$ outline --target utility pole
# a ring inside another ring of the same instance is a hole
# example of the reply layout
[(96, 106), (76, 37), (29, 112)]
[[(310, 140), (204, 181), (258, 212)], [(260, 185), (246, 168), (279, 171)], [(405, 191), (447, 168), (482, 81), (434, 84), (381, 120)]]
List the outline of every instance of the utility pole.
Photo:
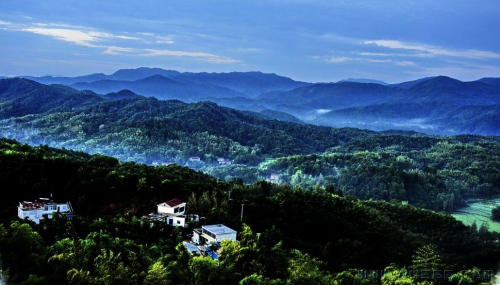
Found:
[(243, 218), (243, 212), (244, 204), (240, 204), (242, 205), (241, 212), (241, 222)]

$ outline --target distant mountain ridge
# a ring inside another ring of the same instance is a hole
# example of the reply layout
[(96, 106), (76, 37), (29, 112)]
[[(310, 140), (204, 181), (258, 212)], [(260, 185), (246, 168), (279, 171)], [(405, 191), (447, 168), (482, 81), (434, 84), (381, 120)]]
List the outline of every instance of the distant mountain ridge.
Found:
[(355, 78), (349, 78), (347, 79), (343, 79), (337, 82), (337, 83), (348, 82), (364, 83), (368, 83), (384, 85), (389, 85), (389, 84), (383, 81), (371, 79)]
[[(237, 162), (246, 163), (254, 163), (262, 160), (262, 156), (272, 157), (321, 152), (348, 139), (371, 134), (371, 131), (353, 130), (345, 130), (346, 135), (339, 135), (345, 132), (322, 126), (307, 125), (292, 116), (274, 111), (269, 111), (261, 113), (245, 112), (223, 107), (211, 102), (186, 103), (178, 100), (162, 100), (140, 96), (129, 91), (99, 95), (89, 91), (79, 91), (60, 85), (44, 85), (24, 78), (0, 79), (0, 132), (2, 136), (14, 138), (33, 145), (46, 144), (84, 151), (105, 153), (123, 159), (149, 163), (157, 159), (174, 161), (179, 164), (185, 164), (190, 156), (199, 156), (208, 161), (216, 162), (218, 156), (229, 157)], [(33, 104), (36, 100), (40, 101), (39, 105)], [(9, 111), (16, 109), (15, 113)]]
[[(156, 68), (121, 69), (110, 75), (99, 73), (72, 78), (60, 77), (25, 77), (47, 84), (63, 84), (79, 90), (89, 90), (101, 94), (116, 93), (124, 89), (143, 96), (151, 96), (164, 100), (175, 99), (187, 102), (212, 101), (222, 106), (254, 112), (280, 112), (271, 114), (294, 121), (338, 127), (357, 127), (380, 131), (390, 129), (410, 130), (434, 134), (453, 134), (470, 133), (484, 135), (499, 135), (489, 119), (498, 115), (495, 106), (499, 104), (500, 91), (500, 78), (484, 78), (469, 82), (464, 82), (444, 76), (429, 77), (395, 84), (388, 84), (370, 79), (348, 79), (335, 83), (310, 83), (297, 81), (277, 75), (258, 72), (202, 73), (181, 72)], [(482, 114), (477, 112), (479, 106), (490, 106), (487, 113)], [(461, 118), (461, 124), (456, 123), (457, 118)], [(468, 124), (474, 122), (474, 128)], [(370, 83), (353, 82), (362, 81)]]
[[(273, 74), (267, 74), (260, 72), (200, 73), (185, 72), (183, 73), (172, 70), (166, 70), (159, 68), (150, 68), (143, 67), (134, 69), (121, 69), (110, 75), (99, 73), (84, 76), (72, 77), (56, 77), (48, 76), (40, 77), (22, 76), (29, 79), (45, 84), (62, 84), (70, 86), (80, 90), (87, 89), (99, 93), (117, 92), (123, 89), (128, 89), (141, 95), (154, 96), (161, 99), (170, 98), (174, 98), (179, 92), (184, 94), (184, 88), (192, 96), (197, 98), (206, 99), (210, 97), (224, 97), (228, 94), (253, 97), (265, 92), (276, 90), (287, 90), (311, 84), (304, 82), (296, 81), (289, 78)], [(161, 76), (173, 80), (170, 84), (184, 85), (178, 88), (168, 87), (169, 83), (165, 82), (147, 82), (151, 85), (147, 89), (139, 84), (137, 81), (156, 76)], [(210, 90), (211, 94), (205, 95), (202, 91), (204, 88)], [(192, 94), (194, 92), (204, 94), (196, 96)], [(197, 85), (196, 91), (190, 85)], [(141, 94), (146, 89), (147, 94)]]

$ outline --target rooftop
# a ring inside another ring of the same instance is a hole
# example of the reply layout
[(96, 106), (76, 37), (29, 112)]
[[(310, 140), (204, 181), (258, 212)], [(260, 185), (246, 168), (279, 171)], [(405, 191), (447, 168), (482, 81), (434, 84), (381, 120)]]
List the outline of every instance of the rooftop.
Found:
[(19, 208), (23, 209), (24, 210), (33, 210), (40, 209), (47, 205), (65, 205), (68, 203), (58, 203), (48, 199), (42, 198), (40, 200), (30, 201), (24, 201), (19, 203)]
[(213, 233), (217, 235), (224, 234), (232, 233), (236, 233), (236, 231), (222, 224), (217, 224), (215, 225), (210, 225), (202, 226), (202, 228)]
[(170, 200), (164, 203), (167, 205), (171, 207), (174, 207), (179, 205), (183, 203), (182, 201), (176, 198), (171, 200)]

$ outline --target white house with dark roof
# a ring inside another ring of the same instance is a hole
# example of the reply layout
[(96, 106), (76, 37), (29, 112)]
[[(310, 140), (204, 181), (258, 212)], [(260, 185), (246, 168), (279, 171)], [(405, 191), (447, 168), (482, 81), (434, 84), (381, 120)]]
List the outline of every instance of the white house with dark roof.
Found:
[(157, 205), (157, 215), (155, 219), (157, 219), (160, 217), (164, 217), (165, 221), (168, 225), (185, 227), (187, 221), (192, 221), (199, 222), (199, 216), (194, 214), (192, 215), (186, 215), (186, 203), (176, 198), (171, 200), (161, 203)]
[(222, 224), (216, 224), (214, 225), (206, 225), (199, 229), (194, 229), (193, 234), (192, 241), (198, 244), (213, 243), (221, 242), (223, 240), (228, 239), (236, 241), (237, 232), (234, 230)]
[(62, 203), (57, 203), (47, 198), (40, 198), (40, 201), (33, 201), (35, 202), (28, 201), (24, 201), (19, 203), (18, 208), (18, 218), (23, 219), (27, 218), (39, 225), (41, 219), (45, 216), (48, 218), (52, 218), (53, 213), (69, 213), (73, 212), (73, 210), (70, 202)]
[(158, 203), (157, 208), (158, 214), (174, 214), (181, 215), (185, 214), (186, 204), (186, 203), (176, 198), (159, 204)]

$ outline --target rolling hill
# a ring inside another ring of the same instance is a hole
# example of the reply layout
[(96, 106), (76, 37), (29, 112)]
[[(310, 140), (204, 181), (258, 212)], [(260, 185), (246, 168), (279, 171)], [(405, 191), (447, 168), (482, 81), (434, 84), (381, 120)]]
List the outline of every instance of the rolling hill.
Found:
[(122, 69), (108, 76), (100, 73), (72, 78), (56, 77), (31, 78), (40, 82), (63, 84), (79, 90), (91, 90), (99, 94), (116, 93), (123, 89), (129, 90), (139, 95), (155, 97), (159, 99), (175, 99), (190, 103), (205, 101), (211, 101), (223, 106), (247, 111), (258, 112), (270, 110), (286, 114), (294, 122), (293, 116), (302, 122), (335, 127), (351, 127), (364, 128), (378, 131), (391, 129), (408, 130), (442, 135), (457, 134), (500, 135), (494, 121), (499, 116), (497, 107), (500, 103), (500, 78), (484, 78), (470, 82), (464, 82), (444, 76), (429, 77), (396, 84), (386, 84), (356, 82), (352, 79), (334, 83), (311, 83), (301, 82), (273, 74), (266, 74), (259, 72), (201, 73), (181, 72), (156, 68)]

